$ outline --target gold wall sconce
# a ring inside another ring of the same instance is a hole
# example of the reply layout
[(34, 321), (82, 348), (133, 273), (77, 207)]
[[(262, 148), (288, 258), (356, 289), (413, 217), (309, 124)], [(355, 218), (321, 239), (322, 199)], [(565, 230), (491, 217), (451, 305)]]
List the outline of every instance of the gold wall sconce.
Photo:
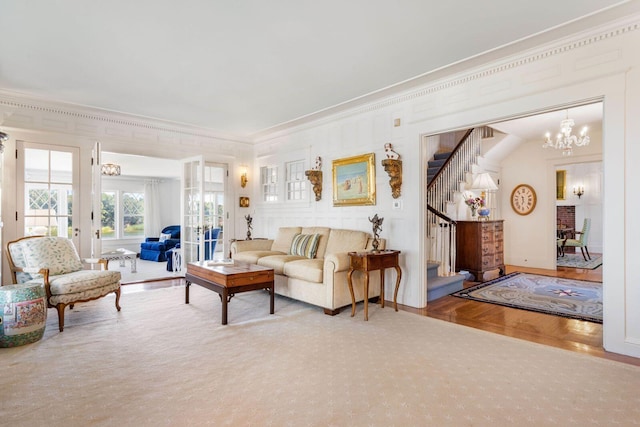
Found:
[(382, 159), (382, 165), (390, 178), (389, 182), (392, 192), (392, 197), (395, 199), (399, 198), (401, 194), (402, 176), (402, 161), (398, 159)]
[(248, 180), (247, 173), (247, 167), (242, 166), (241, 169), (240, 184), (242, 188), (245, 188), (247, 184)]
[(318, 170), (306, 170), (305, 174), (313, 186), (313, 190), (315, 195), (315, 200), (317, 201), (321, 200), (322, 192), (322, 185), (323, 175), (322, 171)]
[(246, 208), (250, 206), (250, 201), (249, 197), (240, 197), (239, 200), (239, 207)]
[(585, 193), (585, 189), (584, 186), (578, 186), (573, 188), (573, 193), (578, 196), (579, 200), (584, 193)]

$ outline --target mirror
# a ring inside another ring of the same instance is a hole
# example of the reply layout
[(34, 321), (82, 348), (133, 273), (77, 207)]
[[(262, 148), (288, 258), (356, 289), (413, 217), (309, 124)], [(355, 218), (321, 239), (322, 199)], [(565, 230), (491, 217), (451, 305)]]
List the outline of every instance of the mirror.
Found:
[(557, 200), (565, 200), (566, 196), (566, 170), (556, 170), (556, 196)]

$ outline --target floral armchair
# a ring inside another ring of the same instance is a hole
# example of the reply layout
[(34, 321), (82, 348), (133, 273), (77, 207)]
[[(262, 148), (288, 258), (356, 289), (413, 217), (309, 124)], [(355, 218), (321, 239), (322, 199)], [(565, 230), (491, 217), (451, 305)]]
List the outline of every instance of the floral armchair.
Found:
[(121, 272), (107, 270), (109, 260), (96, 260), (103, 269), (97, 270), (85, 270), (82, 262), (71, 240), (63, 237), (31, 236), (8, 242), (7, 247), (7, 254), (12, 277), (14, 283), (42, 283), (45, 289), (48, 307), (57, 308), (60, 333), (64, 328), (64, 310), (68, 304), (72, 310), (75, 303), (98, 299), (112, 292), (116, 294), (115, 303), (118, 312), (121, 308), (119, 304)]

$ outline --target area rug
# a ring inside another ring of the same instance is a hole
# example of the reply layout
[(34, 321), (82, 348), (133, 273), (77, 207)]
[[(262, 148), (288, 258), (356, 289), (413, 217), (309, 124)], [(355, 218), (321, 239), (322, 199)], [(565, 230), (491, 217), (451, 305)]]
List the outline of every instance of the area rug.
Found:
[(238, 293), (229, 303), (229, 325), (220, 325), (221, 305), (218, 295), (199, 286), (191, 286), (190, 304), (184, 304), (184, 286), (122, 294), (120, 312), (115, 311), (113, 294), (68, 310), (64, 332), (58, 332), (56, 311), (50, 308), (43, 340), (20, 347), (0, 349), (0, 386), (4, 392), (0, 401), (0, 419), (5, 426), (169, 427), (182, 426), (503, 426), (525, 421), (527, 425), (629, 425), (640, 419), (640, 367), (516, 339), (373, 304), (369, 306), (369, 321), (363, 321), (363, 303), (358, 304), (355, 318), (348, 309), (335, 316), (326, 316), (320, 308), (277, 296), (274, 315), (269, 314), (269, 295), (265, 292)]
[(515, 272), (505, 276), (456, 292), (450, 295), (468, 299), (565, 317), (598, 323), (602, 323), (602, 283), (568, 279), (524, 273)]
[(557, 266), (562, 267), (567, 267), (587, 269), (595, 269), (602, 265), (602, 256), (591, 256), (591, 260), (585, 261), (581, 253), (565, 253), (564, 256), (557, 257)]

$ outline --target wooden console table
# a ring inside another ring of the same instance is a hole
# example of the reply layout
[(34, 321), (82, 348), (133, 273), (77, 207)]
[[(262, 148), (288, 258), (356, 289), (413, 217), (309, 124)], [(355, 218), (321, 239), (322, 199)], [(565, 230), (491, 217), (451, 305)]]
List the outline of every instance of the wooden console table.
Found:
[(368, 321), (369, 275), (369, 271), (380, 270), (380, 299), (381, 307), (384, 308), (385, 301), (384, 296), (384, 270), (387, 268), (395, 268), (397, 275), (394, 296), (394, 307), (397, 312), (397, 296), (402, 274), (399, 265), (399, 257), (400, 251), (396, 250), (383, 250), (376, 252), (349, 252), (350, 262), (350, 269), (347, 275), (348, 283), (352, 301), (352, 310), (351, 317), (355, 316), (356, 304), (352, 281), (352, 276), (355, 271), (362, 271), (364, 274), (364, 318)]

